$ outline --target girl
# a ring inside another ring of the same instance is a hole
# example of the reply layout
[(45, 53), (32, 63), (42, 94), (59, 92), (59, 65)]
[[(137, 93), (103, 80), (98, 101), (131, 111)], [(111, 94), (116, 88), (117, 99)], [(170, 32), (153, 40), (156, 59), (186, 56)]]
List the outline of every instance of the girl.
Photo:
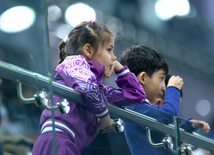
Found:
[[(117, 61), (113, 52), (114, 46), (114, 37), (112, 32), (104, 25), (98, 22), (91, 21), (87, 22), (82, 22), (70, 31), (69, 35), (62, 40), (59, 45), (59, 52), (60, 60), (56, 68), (57, 73), (55, 76), (56, 82), (70, 87), (82, 93), (88, 106), (86, 107), (82, 106), (73, 102), (69, 101), (70, 111), (68, 114), (61, 114), (57, 111), (55, 111), (55, 122), (57, 155), (80, 155), (81, 150), (83, 149), (92, 142), (99, 130), (103, 129), (103, 132), (106, 132), (106, 127), (112, 126), (112, 124), (107, 107), (107, 102), (116, 103), (123, 106), (135, 104), (142, 102), (146, 99), (145, 92), (134, 74), (132, 74), (126, 66), (124, 67)], [(53, 154), (52, 129), (51, 112), (47, 110), (44, 110), (41, 116), (40, 123), (41, 134), (35, 143), (32, 151), (33, 155), (46, 155)], [(118, 77), (116, 80), (117, 86), (123, 89), (116, 89), (110, 86), (106, 86), (99, 80), (103, 77), (107, 79), (110, 75), (114, 70)], [(54, 95), (54, 103), (63, 98), (55, 96)], [(100, 121), (99, 121), (98, 125), (96, 121), (98, 117)], [(135, 99), (134, 103), (129, 99)], [(128, 98), (121, 97), (121, 95), (126, 97)]]

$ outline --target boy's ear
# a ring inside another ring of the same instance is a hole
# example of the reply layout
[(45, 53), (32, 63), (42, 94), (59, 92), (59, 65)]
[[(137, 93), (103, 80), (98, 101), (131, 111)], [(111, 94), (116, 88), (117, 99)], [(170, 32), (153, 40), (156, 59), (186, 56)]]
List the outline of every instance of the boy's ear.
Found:
[(85, 44), (83, 47), (83, 52), (87, 59), (88, 57), (90, 59), (92, 56), (92, 46), (89, 44)]
[(159, 98), (158, 98), (156, 102), (152, 104), (160, 105), (163, 105), (163, 99)]
[(142, 85), (144, 85), (146, 81), (146, 72), (140, 72), (137, 76), (137, 78), (141, 84)]

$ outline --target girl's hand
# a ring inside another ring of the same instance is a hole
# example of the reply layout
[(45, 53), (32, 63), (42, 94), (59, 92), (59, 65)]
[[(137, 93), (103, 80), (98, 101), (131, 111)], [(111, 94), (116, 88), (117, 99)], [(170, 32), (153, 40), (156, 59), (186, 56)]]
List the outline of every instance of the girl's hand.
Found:
[(112, 66), (106, 67), (106, 70), (105, 70), (103, 78), (109, 78), (113, 72), (114, 71), (118, 71), (122, 69), (123, 68), (124, 68), (117, 60), (115, 61), (114, 62)]
[(171, 77), (168, 82), (168, 85), (166, 86), (174, 86), (178, 88), (180, 90), (182, 88), (183, 84), (183, 79), (181, 77), (177, 76), (173, 76), (175, 75), (171, 76)]
[(124, 69), (124, 66), (120, 64), (121, 63), (116, 60), (115, 62), (114, 71), (118, 71), (122, 69), (123, 67)]
[(103, 78), (109, 78), (110, 77), (114, 70), (115, 65), (115, 61), (112, 66), (105, 67), (107, 68), (105, 69)]
[(101, 133), (103, 133), (112, 131), (114, 130), (110, 130), (106, 127), (111, 127), (113, 124), (113, 120), (109, 118), (111, 117), (108, 115), (105, 117), (100, 119), (96, 129), (96, 133), (98, 134), (101, 129)]
[[(110, 127), (106, 127), (106, 128), (100, 130), (103, 135), (104, 133), (109, 133), (109, 132), (114, 131), (114, 128), (112, 128), (113, 127), (113, 124)], [(110, 127), (111, 127), (111, 128)]]

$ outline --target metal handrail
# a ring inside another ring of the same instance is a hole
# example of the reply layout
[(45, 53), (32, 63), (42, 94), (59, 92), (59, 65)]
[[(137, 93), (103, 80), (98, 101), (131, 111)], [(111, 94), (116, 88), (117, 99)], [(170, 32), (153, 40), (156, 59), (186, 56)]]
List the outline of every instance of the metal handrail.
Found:
[[(50, 82), (49, 77), (33, 72), (3, 61), (0, 61), (0, 77), (3, 77), (11, 80), (15, 82), (18, 80), (23, 83), (26, 84), (33, 86), (39, 89), (44, 89), (49, 90), (50, 88), (51, 83), (52, 85), (52, 90), (54, 94), (64, 97), (76, 103), (83, 104), (81, 105), (86, 105), (86, 104), (81, 94), (73, 89), (55, 82)], [(162, 133), (173, 136), (174, 135), (175, 127), (171, 125), (166, 125), (159, 122), (155, 119), (129, 109), (125, 108), (118, 107), (114, 105), (108, 104), (109, 113), (120, 118), (124, 120), (125, 121), (130, 122), (143, 127), (147, 127), (153, 129), (154, 129)], [(191, 144), (198, 147), (203, 148), (207, 150), (214, 151), (214, 140), (212, 140), (204, 136), (197, 134), (193, 133), (193, 134), (185, 132), (183, 129), (180, 129), (180, 136), (181, 140)]]

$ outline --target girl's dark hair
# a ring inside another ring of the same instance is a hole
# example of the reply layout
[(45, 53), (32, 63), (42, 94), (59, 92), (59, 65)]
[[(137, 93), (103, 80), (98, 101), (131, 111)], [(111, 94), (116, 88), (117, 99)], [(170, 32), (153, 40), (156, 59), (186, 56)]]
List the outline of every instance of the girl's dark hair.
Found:
[(158, 71), (159, 69), (163, 69), (166, 73), (167, 75), (169, 68), (168, 70), (168, 65), (164, 57), (159, 53), (153, 49), (149, 47), (142, 45), (134, 45), (136, 46), (131, 46), (133, 47), (129, 49), (125, 51), (124, 51), (120, 59), (120, 63), (123, 65), (124, 65), (128, 66), (129, 70), (135, 74), (137, 76), (139, 73), (144, 71), (145, 72), (150, 76), (152, 76), (154, 72)]
[(94, 50), (94, 54), (97, 50), (99, 45), (101, 45), (103, 46), (105, 42), (110, 41), (111, 37), (114, 37), (113, 32), (112, 34), (111, 30), (101, 23), (94, 21), (93, 23), (84, 21), (75, 27), (69, 32), (68, 37), (68, 42), (66, 43), (62, 40), (59, 44), (59, 57), (60, 59), (58, 64), (60, 64), (67, 56), (72, 55), (82, 55), (82, 49), (85, 44), (90, 44)]

